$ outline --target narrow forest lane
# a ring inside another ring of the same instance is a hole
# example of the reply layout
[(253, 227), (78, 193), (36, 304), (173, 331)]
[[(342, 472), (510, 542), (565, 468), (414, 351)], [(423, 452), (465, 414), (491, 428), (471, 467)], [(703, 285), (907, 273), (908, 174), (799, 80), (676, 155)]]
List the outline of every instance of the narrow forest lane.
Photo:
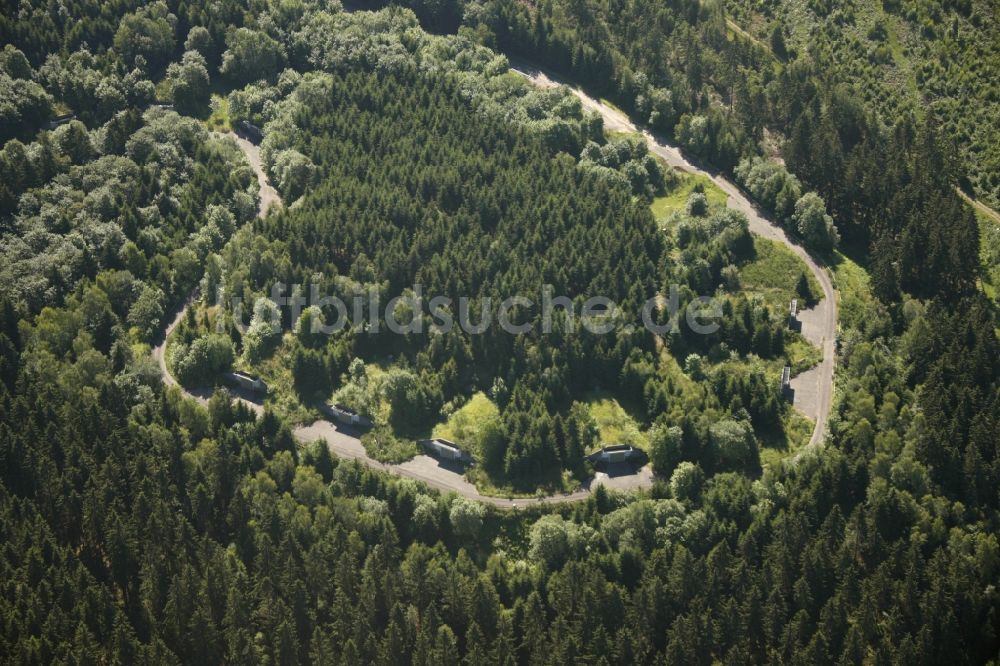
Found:
[(661, 137), (645, 129), (640, 130), (623, 112), (588, 95), (578, 87), (566, 83), (523, 61), (512, 60), (511, 69), (520, 74), (539, 87), (567, 86), (580, 100), (584, 109), (600, 113), (608, 130), (641, 134), (645, 139), (651, 152), (661, 158), (671, 167), (684, 172), (709, 177), (728, 197), (728, 207), (742, 212), (748, 217), (751, 233), (782, 243), (804, 262), (820, 284), (823, 292), (823, 298), (814, 308), (802, 312), (803, 319), (808, 319), (812, 325), (803, 327), (803, 335), (822, 350), (822, 360), (819, 365), (793, 378), (791, 384), (794, 393), (807, 398), (796, 401), (796, 405), (816, 423), (808, 445), (815, 446), (822, 442), (832, 405), (834, 380), (837, 325), (837, 307), (836, 294), (830, 276), (802, 246), (792, 241), (783, 228), (768, 220), (737, 186), (719, 172), (698, 165), (684, 156), (678, 148), (669, 144)]
[(273, 207), (279, 207), (283, 204), (280, 195), (270, 182), (264, 170), (259, 146), (234, 133), (230, 133), (227, 135), (234, 139), (248, 160), (257, 178), (259, 185), (259, 198), (258, 217), (264, 218)]
[(970, 196), (960, 188), (956, 186), (955, 190), (961, 198), (967, 202), (971, 206), (996, 222), (1000, 224), (1000, 214), (995, 210), (986, 204), (977, 199)]
[[(264, 217), (273, 207), (283, 205), (280, 196), (270, 183), (264, 170), (258, 146), (232, 132), (226, 133), (213, 132), (214, 136), (232, 138), (245, 155), (258, 180), (259, 188), (259, 196), (258, 217)], [(169, 371), (166, 355), (167, 342), (169, 337), (186, 316), (188, 308), (194, 303), (198, 295), (196, 289), (179, 309), (175, 311), (172, 318), (167, 324), (160, 340), (153, 348), (151, 352), (160, 369), (163, 382), (168, 386), (181, 386)], [(191, 398), (205, 404), (212, 393), (209, 389), (192, 391), (181, 389)], [(259, 415), (264, 411), (262, 405), (238, 394), (235, 398), (242, 402)]]
[(194, 297), (192, 296), (175, 312), (173, 318), (167, 325), (162, 335), (162, 339), (152, 350), (153, 357), (157, 360), (162, 376), (163, 382), (169, 386), (180, 386), (176, 380), (171, 374), (168, 367), (166, 359), (166, 346), (168, 338), (181, 322), (186, 314), (187, 309), (192, 302)]

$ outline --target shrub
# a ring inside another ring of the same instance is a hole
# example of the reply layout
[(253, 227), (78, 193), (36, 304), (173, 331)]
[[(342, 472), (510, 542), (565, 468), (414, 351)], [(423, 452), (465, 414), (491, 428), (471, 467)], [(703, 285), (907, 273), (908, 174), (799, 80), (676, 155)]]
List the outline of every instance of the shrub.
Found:
[(690, 461), (684, 461), (678, 465), (671, 476), (670, 483), (671, 494), (676, 499), (682, 501), (693, 501), (698, 498), (704, 481), (704, 475), (700, 466)]
[(171, 360), (174, 372), (179, 382), (186, 386), (210, 385), (220, 373), (230, 368), (234, 359), (234, 353), (231, 340), (227, 337), (219, 334), (208, 334), (193, 341), (189, 348), (181, 344), (172, 350)]

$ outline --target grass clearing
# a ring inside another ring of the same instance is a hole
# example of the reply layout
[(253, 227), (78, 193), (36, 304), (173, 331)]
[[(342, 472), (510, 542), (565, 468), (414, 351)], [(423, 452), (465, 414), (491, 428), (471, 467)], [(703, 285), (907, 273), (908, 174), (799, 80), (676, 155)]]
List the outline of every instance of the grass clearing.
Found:
[(787, 248), (778, 242), (754, 236), (755, 259), (741, 268), (740, 272), (741, 282), (744, 291), (758, 293), (763, 297), (768, 306), (786, 312), (792, 298), (801, 298), (795, 290), (800, 274), (806, 274), (811, 292), (817, 299), (822, 297), (822, 288), (804, 263)]
[(494, 402), (482, 392), (477, 392), (460, 408), (451, 414), (446, 421), (435, 426), (431, 437), (448, 439), (454, 442), (464, 449), (478, 455), (479, 432), (482, 425), (500, 417), (499, 409)]
[(272, 354), (253, 367), (248, 366), (240, 362), (239, 357), (235, 364), (236, 368), (260, 376), (268, 386), (266, 402), (277, 414), (292, 424), (304, 424), (322, 416), (318, 410), (302, 403), (295, 388), (291, 370), (293, 346), (291, 342), (292, 333), (286, 333), (283, 339)]
[(710, 355), (702, 358), (706, 363), (706, 370), (710, 372), (720, 369), (730, 372), (749, 374), (754, 371), (762, 369), (766, 374), (774, 377), (774, 381), (777, 382), (783, 368), (787, 365), (791, 367), (791, 376), (793, 377), (819, 364), (822, 359), (822, 350), (802, 337), (799, 333), (785, 329), (785, 351), (784, 355), (768, 358), (750, 357), (737, 359), (726, 357), (720, 359), (712, 360)]
[(887, 35), (887, 43), (894, 62), (897, 69), (905, 75), (905, 86), (912, 98), (916, 98), (919, 94), (919, 89), (913, 71), (912, 65), (906, 55), (902, 44), (899, 37), (897, 23), (895, 17), (881, 11), (881, 18), (885, 23)]
[(595, 394), (587, 403), (591, 415), (597, 423), (599, 434), (599, 445), (604, 446), (616, 444), (628, 444), (648, 451), (648, 439), (647, 434), (641, 431), (638, 424), (621, 406), (616, 399), (605, 394)]
[(786, 351), (791, 369), (791, 375), (795, 376), (813, 367), (821, 362), (822, 358), (822, 351), (817, 347), (806, 340), (800, 334), (789, 334), (795, 337), (786, 338)]
[(633, 140), (645, 141), (644, 137), (640, 132), (636, 132), (615, 130), (605, 130), (604, 134), (608, 142), (612, 142), (626, 140)]
[(795, 454), (808, 443), (814, 428), (814, 422), (808, 418), (796, 409), (790, 408), (784, 419), (783, 432), (765, 434), (759, 438), (761, 464), (763, 468), (773, 468), (789, 457)]
[(620, 108), (620, 107), (610, 100), (602, 97), (603, 98), (599, 98), (599, 102), (604, 105), (624, 115), (628, 116), (628, 114)]
[(857, 262), (841, 252), (836, 251), (832, 265), (834, 285), (840, 295), (839, 316), (841, 321), (847, 327), (858, 327), (864, 315), (865, 306), (873, 300), (869, 276), (866, 270)]
[(210, 131), (224, 132), (228, 132), (232, 130), (232, 124), (229, 107), (229, 101), (227, 95), (212, 94), (210, 102), (211, 113), (205, 122)]
[(689, 196), (697, 185), (701, 185), (707, 198), (710, 209), (726, 205), (728, 197), (722, 190), (718, 188), (710, 178), (700, 174), (678, 174), (678, 184), (670, 193), (662, 197), (655, 198), (650, 207), (656, 220), (663, 221), (675, 212), (686, 210), (687, 202)]
[(678, 388), (686, 395), (691, 395), (696, 394), (699, 390), (700, 385), (689, 377), (684, 371), (680, 364), (679, 360), (672, 354), (666, 346), (662, 346), (660, 350), (658, 371), (665, 377), (674, 382), (674, 386)]
[(420, 453), (418, 445), (413, 440), (397, 437), (387, 428), (377, 428), (362, 435), (361, 442), (367, 454), (374, 459), (380, 462), (394, 464), (403, 462), (411, 459)]

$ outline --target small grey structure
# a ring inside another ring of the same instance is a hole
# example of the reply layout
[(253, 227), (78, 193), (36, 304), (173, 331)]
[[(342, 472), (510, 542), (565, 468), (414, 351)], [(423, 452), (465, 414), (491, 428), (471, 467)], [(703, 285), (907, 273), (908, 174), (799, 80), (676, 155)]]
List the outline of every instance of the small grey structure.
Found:
[(252, 143), (258, 144), (264, 139), (264, 134), (261, 128), (245, 120), (236, 122), (235, 131)]
[(76, 115), (72, 113), (64, 114), (51, 119), (44, 125), (44, 129), (49, 130), (53, 130), (62, 125), (71, 121), (76, 118)]
[(445, 460), (460, 461), (466, 459), (467, 455), (453, 442), (449, 440), (441, 438), (435, 438), (427, 440), (423, 440), (419, 443), (430, 452), (429, 453)]
[(792, 299), (790, 306), (790, 316), (791, 320), (795, 320), (797, 316), (798, 308), (798, 303), (797, 299)]
[(783, 393), (789, 392), (790, 388), (790, 366), (785, 366), (782, 371), (781, 380), (781, 385), (780, 387)]
[(625, 462), (632, 458), (636, 453), (635, 449), (630, 445), (626, 444), (618, 444), (603, 447), (602, 449), (588, 456), (588, 459), (592, 462), (608, 463), (609, 464)]
[(245, 390), (257, 393), (266, 394), (268, 389), (264, 381), (257, 377), (241, 371), (232, 371), (225, 374), (225, 378), (229, 383)]
[(348, 406), (343, 404), (326, 404), (325, 411), (336, 420), (344, 424), (362, 427), (371, 427), (372, 423), (371, 419), (359, 413), (355, 410)]

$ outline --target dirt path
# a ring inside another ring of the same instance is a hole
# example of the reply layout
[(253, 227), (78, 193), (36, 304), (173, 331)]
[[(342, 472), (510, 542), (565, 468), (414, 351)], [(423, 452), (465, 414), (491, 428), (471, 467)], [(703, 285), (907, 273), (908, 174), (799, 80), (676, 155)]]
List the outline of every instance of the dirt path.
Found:
[(265, 217), (273, 207), (283, 205), (280, 195), (271, 184), (264, 170), (259, 147), (234, 133), (228, 134), (234, 139), (247, 158), (256, 175), (259, 185), (259, 200), (258, 217)]
[(173, 319), (168, 324), (164, 330), (161, 341), (152, 349), (153, 358), (157, 360), (162, 376), (163, 382), (168, 386), (180, 386), (174, 377), (170, 374), (165, 357), (167, 340), (183, 319), (189, 306), (194, 301), (194, 295), (174, 313)]
[(728, 18), (726, 20), (727, 28), (731, 30), (736, 34), (759, 47), (769, 55), (773, 59), (778, 62), (778, 59), (769, 46), (756, 37), (751, 34), (734, 21)]
[(580, 100), (585, 109), (598, 112), (602, 116), (606, 129), (641, 134), (645, 139), (651, 152), (660, 157), (672, 167), (684, 172), (703, 175), (711, 179), (728, 197), (728, 207), (742, 212), (747, 216), (751, 232), (759, 236), (780, 242), (786, 246), (805, 263), (823, 289), (823, 299), (811, 310), (802, 311), (803, 333), (808, 340), (822, 349), (822, 362), (814, 368), (792, 379), (792, 389), (802, 398), (795, 405), (816, 422), (810, 441), (811, 446), (822, 442), (832, 404), (837, 324), (837, 308), (835, 291), (829, 275), (804, 248), (791, 240), (783, 229), (765, 218), (736, 185), (719, 172), (700, 165), (685, 157), (678, 148), (669, 144), (661, 137), (645, 129), (640, 130), (623, 112), (595, 99), (576, 87), (565, 83), (536, 67), (522, 61), (512, 60), (512, 69), (540, 87), (566, 85)]
[(974, 208), (978, 210), (998, 223), (1000, 223), (1000, 213), (991, 208), (977, 199), (971, 197), (959, 188), (957, 186), (955, 189), (959, 196)]

